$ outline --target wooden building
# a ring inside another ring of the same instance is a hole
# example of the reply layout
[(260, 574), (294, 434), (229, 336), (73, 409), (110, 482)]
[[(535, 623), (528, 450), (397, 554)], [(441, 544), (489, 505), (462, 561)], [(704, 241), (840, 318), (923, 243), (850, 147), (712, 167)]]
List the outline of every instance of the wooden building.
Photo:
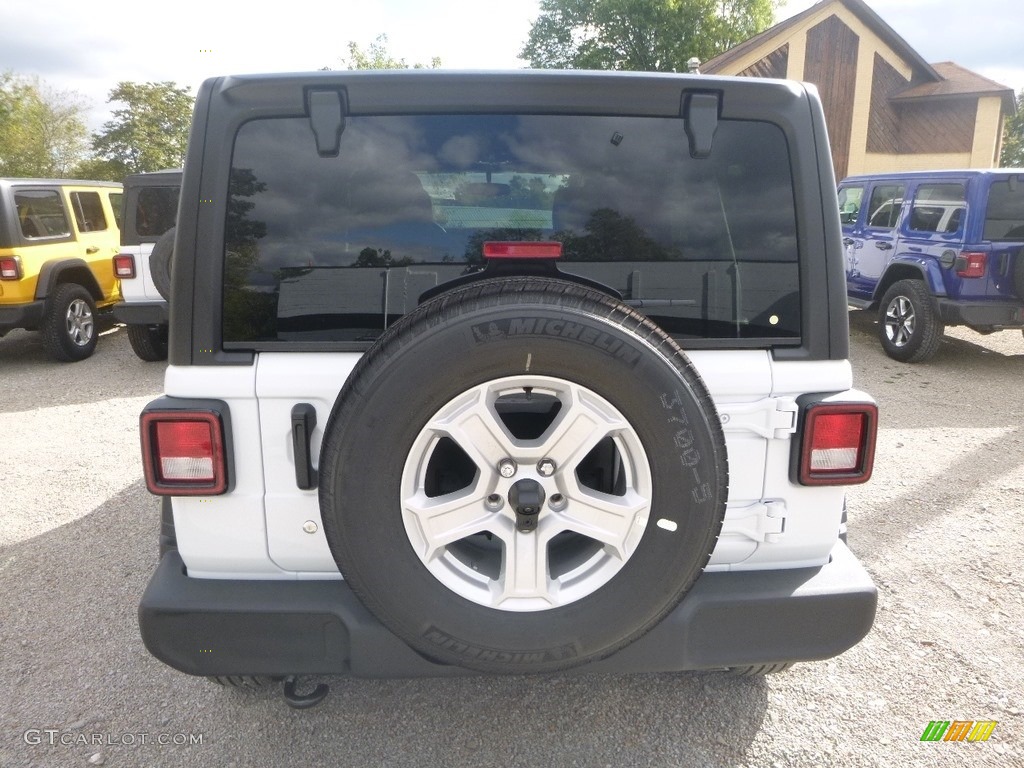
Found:
[(990, 168), (998, 166), (1004, 120), (1016, 111), (1014, 91), (950, 62), (928, 64), (862, 0), (822, 0), (818, 3), (701, 65), (701, 73), (786, 78), (814, 83), (820, 92), (826, 116), (837, 180), (858, 173), (956, 168)]

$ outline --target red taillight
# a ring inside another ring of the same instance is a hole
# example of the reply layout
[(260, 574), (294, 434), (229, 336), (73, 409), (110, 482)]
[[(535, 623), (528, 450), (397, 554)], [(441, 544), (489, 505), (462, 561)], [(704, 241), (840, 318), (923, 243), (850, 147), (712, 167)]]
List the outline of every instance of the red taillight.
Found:
[(483, 244), (483, 256), (488, 259), (559, 259), (562, 254), (562, 243), (553, 241), (488, 241)]
[(226, 458), (222, 423), (218, 415), (212, 412), (154, 412), (143, 412), (141, 423), (144, 470), (149, 491), (158, 495), (215, 495), (224, 493), (227, 488)]
[(7, 280), (19, 280), (22, 276), (20, 261), (17, 257), (4, 257), (0, 258), (0, 279)]
[(136, 274), (135, 260), (133, 255), (129, 254), (119, 254), (113, 258), (113, 265), (116, 278), (127, 279), (135, 278)]
[(823, 404), (808, 406), (805, 416), (802, 447), (799, 468), (799, 483), (806, 485), (846, 485), (866, 482), (871, 476), (877, 429), (877, 407), (872, 404)]
[(984, 277), (987, 258), (986, 252), (961, 252), (956, 262), (956, 271), (958, 276), (965, 278), (979, 278)]

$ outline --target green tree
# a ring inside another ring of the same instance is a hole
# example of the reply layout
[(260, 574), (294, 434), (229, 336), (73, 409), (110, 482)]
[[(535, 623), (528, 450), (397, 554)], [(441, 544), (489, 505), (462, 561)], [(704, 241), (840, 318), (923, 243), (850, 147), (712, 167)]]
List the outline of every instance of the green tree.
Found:
[(168, 81), (141, 83), (122, 81), (109, 94), (108, 103), (120, 103), (125, 105), (112, 111), (112, 119), (104, 124), (102, 130), (93, 136), (92, 146), (97, 160), (108, 162), (107, 168), (119, 178), (132, 173), (153, 171), (183, 166), (194, 100), (188, 90)]
[(687, 70), (687, 62), (693, 56), (704, 62), (769, 27), (781, 0), (541, 0), (539, 17), (533, 24), (526, 43), (519, 56), (535, 68), (548, 68), (679, 72)]
[(1016, 114), (1005, 121), (1002, 148), (1000, 158), (1000, 166), (1010, 168), (1024, 168), (1024, 88), (1017, 94), (1016, 105)]
[(380, 34), (373, 42), (368, 45), (365, 51), (354, 41), (349, 41), (348, 46), (349, 53), (347, 58), (343, 57), (341, 61), (344, 69), (355, 70), (404, 69), (412, 68), (417, 69), (431, 68), (436, 69), (441, 67), (441, 59), (437, 56), (432, 58), (429, 66), (420, 63), (416, 63), (410, 66), (404, 59), (398, 59), (391, 55), (387, 48), (388, 39), (386, 34)]
[(83, 99), (75, 92), (53, 90), (36, 77), (27, 78), (7, 71), (0, 74), (0, 176), (33, 177), (67, 177), (83, 157), (87, 147), (87, 133), (83, 117), (85, 106)]

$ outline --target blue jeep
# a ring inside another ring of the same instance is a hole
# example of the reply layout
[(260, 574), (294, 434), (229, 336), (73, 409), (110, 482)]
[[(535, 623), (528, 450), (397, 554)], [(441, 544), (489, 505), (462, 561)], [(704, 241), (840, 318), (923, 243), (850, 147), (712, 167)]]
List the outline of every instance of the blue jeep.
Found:
[(878, 310), (880, 342), (888, 356), (904, 362), (922, 362), (936, 353), (946, 325), (965, 325), (981, 333), (1024, 326), (1024, 169), (998, 169), (893, 173), (849, 177), (840, 183), (838, 191), (846, 266), (848, 300), (852, 307)]

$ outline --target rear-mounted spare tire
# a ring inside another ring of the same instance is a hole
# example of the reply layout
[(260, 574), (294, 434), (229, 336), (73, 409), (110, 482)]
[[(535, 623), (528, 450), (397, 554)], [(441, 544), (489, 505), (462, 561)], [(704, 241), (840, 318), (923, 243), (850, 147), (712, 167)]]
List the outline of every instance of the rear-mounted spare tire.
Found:
[(429, 659), (492, 673), (522, 673), (558, 670), (607, 656), (645, 634), (679, 603), (705, 567), (722, 525), (727, 488), (726, 450), (720, 423), (704, 383), (676, 343), (648, 319), (604, 294), (556, 279), (510, 278), (471, 285), (432, 299), (389, 329), (363, 357), (341, 391), (328, 423), (320, 460), (320, 501), (326, 537), (341, 573), (368, 609), (394, 633)]
[(149, 263), (151, 278), (160, 296), (169, 302), (171, 293), (171, 260), (175, 239), (176, 227), (172, 227), (157, 239), (150, 254)]

